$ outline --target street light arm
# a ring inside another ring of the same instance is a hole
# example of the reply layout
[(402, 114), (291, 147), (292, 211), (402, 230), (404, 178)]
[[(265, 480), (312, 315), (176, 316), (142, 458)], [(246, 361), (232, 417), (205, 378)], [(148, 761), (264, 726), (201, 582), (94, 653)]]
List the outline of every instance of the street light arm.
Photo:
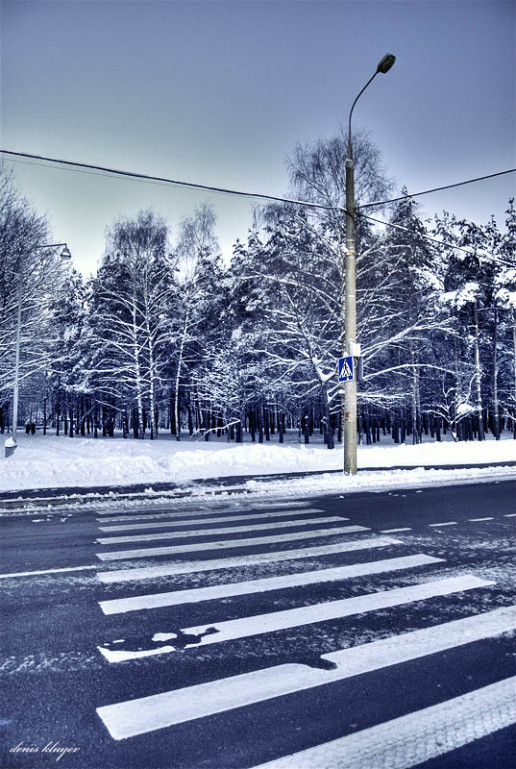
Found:
[(40, 249), (44, 249), (62, 247), (67, 247), (67, 243), (51, 243), (53, 244), (48, 244), (36, 245), (32, 247), (32, 250)]
[(388, 53), (380, 61), (375, 72), (360, 91), (353, 102), (349, 115), (348, 126), (348, 144), (347, 159), (352, 160), (352, 141), (351, 139), (352, 135), (351, 131), (352, 115), (356, 104), (361, 96), (375, 78), (377, 74), (381, 73), (384, 74), (389, 71), (395, 62), (396, 58), (393, 54)]
[(358, 94), (355, 99), (353, 103), (349, 114), (348, 127), (348, 150), (347, 159), (352, 159), (352, 145), (351, 140), (352, 132), (351, 134), (352, 115), (356, 104), (361, 96), (371, 83), (378, 73), (378, 69), (371, 77), (364, 86)]
[(62, 249), (59, 255), (61, 259), (66, 260), (71, 259), (72, 255), (68, 247), (67, 243), (54, 243), (50, 244), (46, 244), (33, 246), (33, 250), (40, 249), (45, 249), (56, 248), (60, 247)]

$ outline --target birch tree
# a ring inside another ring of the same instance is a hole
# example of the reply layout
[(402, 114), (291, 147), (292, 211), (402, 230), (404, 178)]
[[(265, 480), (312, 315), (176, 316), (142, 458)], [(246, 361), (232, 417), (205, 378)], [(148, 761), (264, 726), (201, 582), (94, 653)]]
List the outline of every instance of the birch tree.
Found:
[(103, 264), (91, 286), (91, 303), (90, 326), (92, 343), (89, 376), (96, 381), (103, 396), (108, 402), (129, 400), (133, 407), (133, 430), (135, 438), (144, 438), (148, 424), (151, 438), (155, 438), (158, 426), (157, 411), (159, 390), (166, 361), (172, 311), (173, 287), (173, 265), (168, 248), (168, 232), (165, 223), (148, 210), (139, 214), (136, 219), (117, 221), (108, 236), (107, 251)]
[[(47, 221), (37, 213), (15, 187), (10, 172), (2, 165), (0, 169), (0, 407), (2, 411), (1, 426), (5, 429), (8, 406), (15, 377), (15, 352), (18, 345), (19, 352), (18, 380), (20, 388), (20, 406), (23, 414), (23, 392), (33, 378), (40, 375), (47, 367), (52, 354), (49, 303), (59, 290), (63, 275), (57, 249), (41, 247), (51, 242)], [(18, 324), (21, 332), (17, 342)]]
[(189, 386), (189, 394), (194, 400), (197, 390), (195, 377), (189, 382), (190, 375), (195, 368), (202, 370), (201, 376), (209, 376), (208, 352), (210, 345), (219, 346), (223, 344), (221, 317), (223, 303), (222, 288), (222, 272), (218, 242), (215, 233), (216, 219), (212, 209), (207, 205), (200, 205), (191, 216), (184, 218), (180, 224), (179, 237), (175, 252), (179, 269), (178, 290), (178, 299), (173, 326), (176, 353), (174, 381), (174, 421), (176, 439), (181, 441), (182, 427), (181, 406), (185, 388)]
[[(495, 306), (496, 322), (495, 349), (497, 353), (493, 367), (495, 393), (495, 412), (498, 419), (502, 417), (512, 422), (514, 435), (516, 439), (516, 211), (514, 207), (514, 198), (511, 198), (506, 213), (505, 230), (496, 241), (498, 246), (497, 251), (498, 260), (493, 289), (493, 301)], [(503, 403), (498, 411), (498, 392)], [(500, 378), (500, 390), (498, 390), (498, 374)]]

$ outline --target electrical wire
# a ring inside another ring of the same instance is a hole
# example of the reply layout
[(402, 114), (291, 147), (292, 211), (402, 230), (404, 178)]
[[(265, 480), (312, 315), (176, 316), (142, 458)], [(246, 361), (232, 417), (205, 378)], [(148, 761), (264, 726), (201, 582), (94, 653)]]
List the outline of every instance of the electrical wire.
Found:
[(258, 193), (254, 193), (190, 182), (182, 181), (135, 172), (79, 162), (47, 157), (31, 154), (0, 149), (0, 153), (18, 158), (25, 158), (52, 163), (68, 167), (74, 170), (81, 170), (86, 169), (90, 171), (114, 175), (151, 182), (155, 182), (188, 188), (214, 192), (256, 199), (261, 199), (298, 205), (308, 207), (330, 210), (345, 210), (340, 207), (321, 204)]
[[(331, 206), (270, 195), (233, 190), (233, 189), (176, 180), (139, 173), (79, 162), (47, 157), (33, 154), (0, 149), (0, 154), (11, 156), (16, 159), (27, 159), (57, 164), (77, 171), (116, 175), (137, 180), (162, 183), (186, 188), (203, 190), (255, 199), (260, 199), (346, 213), (346, 209), (340, 206)], [(380, 201), (356, 206), (359, 211), (364, 208), (389, 204), (401, 200), (473, 183), (515, 172), (516, 168), (504, 171), (417, 193), (413, 195), (406, 195), (387, 201)], [(474, 251), (470, 249), (437, 239), (425, 234), (423, 238), (444, 247), (452, 248), (463, 252), (469, 255), (474, 255)], [(362, 213), (363, 217), (378, 224), (408, 232), (412, 230), (400, 225), (384, 221)], [(506, 266), (513, 265), (492, 255), (494, 260)]]
[[(345, 207), (327, 205), (259, 193), (246, 192), (233, 189), (177, 180), (107, 167), (31, 154), (0, 149), (0, 153), (12, 156), (16, 158), (25, 158), (64, 165), (76, 170), (84, 169), (146, 181), (168, 184), (194, 189), (257, 199), (262, 199), (327, 210), (337, 210), (345, 213)], [(388, 200), (378, 201), (357, 205), (357, 209), (382, 206), (403, 200), (463, 186), (516, 172), (515, 168), (451, 184), (433, 188), (415, 193), (400, 196)]]
[(516, 172), (516, 169), (509, 169), (507, 170), (455, 183), (434, 188), (416, 193), (407, 194), (385, 201), (377, 201), (360, 205), (356, 208), (365, 208), (377, 206), (383, 206), (409, 198), (412, 198), (458, 187), (486, 180), (508, 174)]
[[(478, 258), (473, 247), (468, 248), (435, 238), (426, 234), (421, 236), (421, 238), (437, 244), (442, 247), (446, 247), (461, 251), (470, 256)], [(362, 217), (376, 223), (413, 234), (410, 229), (401, 225), (383, 221), (372, 216), (360, 213)], [(506, 266), (514, 268), (514, 264), (498, 257), (489, 252), (489, 256), (493, 261)], [(487, 253), (484, 249), (483, 253)]]

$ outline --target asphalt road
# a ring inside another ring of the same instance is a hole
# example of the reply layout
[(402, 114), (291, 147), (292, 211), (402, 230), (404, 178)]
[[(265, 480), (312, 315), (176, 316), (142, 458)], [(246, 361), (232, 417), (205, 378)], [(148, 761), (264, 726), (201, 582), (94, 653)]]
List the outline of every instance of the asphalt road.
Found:
[(274, 769), (394, 769), (418, 765), (430, 769), (510, 769), (516, 741), (514, 525), (516, 520), (516, 483), (498, 483), (305, 498), (296, 502), (239, 496), (112, 512), (63, 512), (2, 518), (2, 699), (2, 769), (43, 766), (152, 769), (251, 768), (271, 762)]

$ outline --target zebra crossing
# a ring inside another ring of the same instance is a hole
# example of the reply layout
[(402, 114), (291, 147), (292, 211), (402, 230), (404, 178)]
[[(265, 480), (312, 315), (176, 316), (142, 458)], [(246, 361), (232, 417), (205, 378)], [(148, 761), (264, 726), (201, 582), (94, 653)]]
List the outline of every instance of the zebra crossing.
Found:
[(211, 587), (187, 589), (156, 594), (145, 594), (141, 596), (99, 602), (104, 614), (109, 614), (183, 604), (223, 598), (285, 588), (340, 580), (418, 566), (426, 564), (437, 563), (443, 559), (422, 555), (394, 558), (321, 570), (305, 572), (298, 574), (251, 580), (241, 583), (230, 583)]
[[(451, 574), (445, 559), (422, 552), (408, 552), (404, 541), (353, 523), (340, 515), (329, 516), (305, 503), (267, 506), (249, 513), (230, 506), (211, 510), (158, 512), (145, 515), (103, 515), (99, 520), (98, 559), (115, 567), (97, 574), (102, 585), (121, 594), (98, 601), (103, 616), (120, 616), (128, 623), (142, 611), (148, 618), (191, 605), (202, 618), (203, 606), (210, 606), (209, 622), (162, 632), (158, 625), (145, 648), (133, 648), (122, 639), (97, 646), (99, 654), (108, 666), (124, 663), (128, 676), (132, 665), (144, 659), (184, 653), (195, 655), (206, 647), (232, 648), (232, 642), (278, 639), (282, 634), (309, 633), (324, 623), (418, 607), (434, 600), (450, 601), (484, 591), (497, 583), (474, 573)], [(321, 654), (317, 666), (294, 661), (209, 680), (154, 693), (138, 698), (136, 691), (123, 701), (98, 703), (97, 714), (113, 741), (127, 740), (211, 718), (270, 703), (308, 691), (327, 691), (331, 685), (399, 665), (409, 665), (444, 652), (451, 652), (516, 631), (516, 606), (508, 606), (432, 623), (417, 629), (396, 626), (386, 635)], [(516, 677), (509, 678), (354, 733), (278, 755), (255, 769), (328, 769), (344, 765), (350, 769), (397, 769), (416, 765), (516, 722)], [(387, 581), (376, 590), (336, 599), (330, 590), (345, 585), (353, 592), (357, 579), (381, 576)], [(426, 739), (424, 749), (414, 748), (420, 721), (423, 716), (436, 732), (446, 727), (447, 740)], [(275, 590), (288, 597), (288, 608), (278, 608), (271, 599), (269, 612), (260, 610)], [(317, 600), (298, 601), (297, 597), (306, 586), (317, 588)], [(228, 615), (227, 605), (245, 596), (236, 616)], [(166, 582), (178, 576), (182, 578), (179, 588)], [(262, 576), (261, 567), (275, 570), (273, 576)], [(463, 728), (473, 712), (474, 728)], [(407, 583), (396, 584), (403, 575), (411, 575)], [(344, 564), (326, 563), (330, 560), (346, 559)], [(121, 544), (133, 546), (123, 550), (112, 549)], [(210, 584), (198, 584), (206, 576)], [(126, 585), (132, 594), (123, 595)], [(159, 546), (142, 546), (155, 541)]]
[[(253, 769), (313, 769), (317, 767), (328, 769), (339, 769), (343, 766), (359, 769), (408, 769), (489, 735), (493, 732), (493, 719), (497, 730), (512, 725), (516, 717), (516, 702), (514, 696), (516, 677), (511, 677), (481, 689), (373, 727), (355, 735), (351, 735), (259, 766)], [(435, 739), (435, 734), (452, 734), (446, 741)]]

